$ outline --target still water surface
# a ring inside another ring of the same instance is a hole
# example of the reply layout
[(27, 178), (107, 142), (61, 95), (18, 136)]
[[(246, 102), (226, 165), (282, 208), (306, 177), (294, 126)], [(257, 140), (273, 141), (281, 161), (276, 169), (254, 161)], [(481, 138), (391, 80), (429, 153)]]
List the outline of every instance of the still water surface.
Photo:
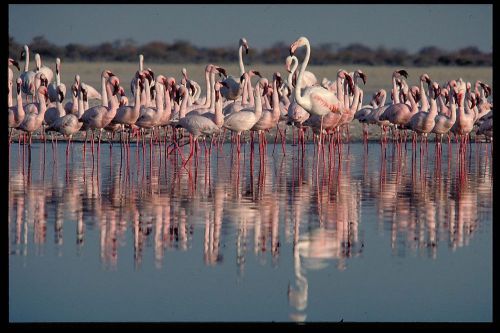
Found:
[(459, 146), (444, 144), (440, 156), (432, 142), (425, 151), (420, 145), (398, 149), (393, 145), (352, 143), (325, 149), (318, 164), (314, 144), (307, 145), (304, 153), (296, 146), (288, 145), (286, 157), (270, 143), (265, 158), (246, 144), (239, 157), (229, 143), (207, 156), (202, 152), (183, 169), (179, 157), (172, 154), (165, 159), (164, 146), (132, 145), (128, 151), (116, 144), (110, 149), (106, 142), (93, 157), (88, 146), (84, 156), (81, 143), (74, 143), (66, 157), (66, 142), (54, 146), (35, 143), (31, 150), (14, 142), (9, 149), (9, 318), (11, 322), (81, 322), (304, 321), (409, 321), (492, 321), (492, 156), (490, 144), (471, 144), (465, 153), (459, 154)]

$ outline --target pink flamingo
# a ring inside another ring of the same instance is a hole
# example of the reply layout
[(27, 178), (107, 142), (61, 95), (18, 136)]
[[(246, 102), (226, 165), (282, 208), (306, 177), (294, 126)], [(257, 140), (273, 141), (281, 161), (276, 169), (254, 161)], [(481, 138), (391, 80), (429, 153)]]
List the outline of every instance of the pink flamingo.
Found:
[[(453, 125), (455, 124), (456, 120), (456, 96), (457, 90), (453, 90), (448, 94), (450, 101), (450, 113), (451, 113), (449, 117), (443, 113), (439, 114), (435, 117), (435, 124), (432, 132), (436, 134), (436, 143), (438, 135), (441, 143), (443, 135), (448, 133)], [(445, 90), (443, 88), (441, 96), (442, 95)]]
[(32, 133), (37, 130), (41, 127), (44, 119), (44, 115), (46, 110), (46, 101), (48, 98), (47, 86), (40, 86), (37, 92), (39, 103), (39, 113), (27, 113), (24, 118), (24, 119), (18, 128), (23, 131), (28, 133), (29, 139), (29, 145), (31, 146)]
[(21, 58), (24, 58), (25, 62), (23, 74), (22, 72), (20, 76), (22, 80), (22, 92), (27, 96), (32, 96), (32, 102), (34, 101), (35, 89), (34, 78), (35, 80), (35, 71), (29, 69), (29, 49), (27, 45), (24, 45), (21, 54)]
[[(16, 82), (17, 84), (17, 106), (12, 106), (8, 108), (8, 127), (10, 128), (9, 137), (9, 143), (11, 142), (12, 132), (14, 128), (18, 128), (24, 120), (25, 116), (25, 112), (23, 106), (22, 97), (21, 93), (22, 79), (18, 78)], [(12, 93), (10, 88), (9, 93), (10, 94)]]
[(254, 90), (255, 105), (252, 109), (251, 107), (243, 109), (238, 112), (229, 114), (225, 117), (223, 127), (228, 129), (237, 134), (236, 140), (238, 153), (240, 153), (240, 142), (241, 132), (250, 130), (260, 118), (262, 113), (262, 104), (261, 97), (260, 86), (261, 85), (257, 84)]
[[(430, 105), (430, 111), (420, 111), (413, 116), (410, 120), (409, 126), (414, 132), (418, 134), (422, 134), (422, 139), (427, 138), (427, 134), (431, 132), (435, 125), (435, 119), (437, 115), (437, 103), (436, 101), (437, 97), (440, 93), (440, 87), (436, 82), (432, 82), (432, 89), (430, 89), (430, 98), (431, 96)], [(421, 92), (423, 96), (426, 92)]]
[[(307, 87), (303, 93), (301, 94), (303, 74), (309, 61), (310, 55), (310, 45), (309, 40), (305, 37), (301, 37), (290, 45), (290, 55), (293, 55), (296, 49), (300, 47), (306, 46), (306, 55), (301, 66), (294, 94), (295, 99), (299, 105), (312, 115), (317, 115), (321, 117), (323, 123), (323, 117), (331, 112), (342, 114), (343, 108), (335, 94), (321, 86), (317, 86)], [(321, 144), (321, 134), (318, 143)], [(322, 131), (322, 127), (321, 125), (320, 134)]]
[[(110, 70), (104, 70), (101, 75), (102, 104), (87, 109), (79, 119), (83, 124), (83, 130), (91, 129), (92, 133), (92, 145), (94, 141), (94, 130), (99, 129), (98, 147), (99, 149), (103, 129), (110, 123), (116, 114), (118, 106), (118, 102), (116, 98), (111, 98), (118, 92), (119, 86), (119, 80)], [(113, 92), (110, 90), (112, 85), (114, 88)], [(110, 102), (111, 105), (108, 105), (108, 97)]]

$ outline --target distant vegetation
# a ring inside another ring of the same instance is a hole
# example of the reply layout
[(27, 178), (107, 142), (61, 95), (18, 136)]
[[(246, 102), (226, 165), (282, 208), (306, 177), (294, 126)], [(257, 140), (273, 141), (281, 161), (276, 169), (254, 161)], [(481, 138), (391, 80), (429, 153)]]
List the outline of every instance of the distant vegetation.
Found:
[[(144, 54), (148, 62), (181, 63), (237, 62), (237, 43), (232, 47), (216, 47), (206, 48), (194, 46), (189, 42), (180, 40), (170, 44), (160, 41), (156, 41), (140, 45), (131, 39), (102, 43), (98, 45), (85, 45), (72, 43), (65, 46), (57, 46), (48, 41), (44, 36), (36, 36), (28, 45), (31, 52), (39, 53), (44, 59), (51, 60), (59, 57), (65, 61), (111, 61), (136, 62), (138, 54)], [(390, 49), (379, 47), (375, 49), (359, 44), (351, 44), (345, 47), (340, 47), (330, 42), (329, 44), (312, 45), (312, 54), (310, 64), (315, 65), (349, 64), (372, 65), (413, 66), (492, 66), (492, 53), (484, 53), (475, 47), (468, 47), (453, 51), (446, 51), (433, 46), (425, 47), (413, 55), (402, 49)], [(252, 48), (251, 43), (249, 53), (245, 58), (245, 63), (255, 63), (276, 64), (283, 63), (289, 52), (289, 45), (283, 42), (279, 42), (268, 48), (260, 49)], [(9, 35), (9, 56), (19, 60), (23, 45), (16, 42), (14, 38)]]

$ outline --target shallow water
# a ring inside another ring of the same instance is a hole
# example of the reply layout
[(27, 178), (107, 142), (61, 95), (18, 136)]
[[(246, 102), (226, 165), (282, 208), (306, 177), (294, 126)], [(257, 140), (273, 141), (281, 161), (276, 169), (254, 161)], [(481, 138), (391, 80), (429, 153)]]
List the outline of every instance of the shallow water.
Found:
[(266, 158), (260, 158), (257, 144), (252, 155), (247, 143), (238, 156), (228, 143), (206, 156), (202, 144), (198, 159), (192, 159), (184, 169), (177, 153), (165, 158), (164, 147), (132, 145), (129, 151), (115, 143), (110, 150), (106, 142), (93, 157), (88, 145), (84, 156), (81, 143), (74, 143), (66, 157), (66, 144), (35, 143), (31, 149), (14, 142), (9, 149), (9, 321), (14, 322), (161, 322), (182, 321), (311, 321), (316, 322), (363, 321), (492, 321), (492, 157), (490, 144), (472, 144), (459, 155), (459, 146), (444, 144), (439, 156), (434, 145), (398, 148), (394, 145), (352, 143), (325, 149), (318, 162), (314, 144), (307, 145), (304, 154), (297, 146), (287, 145), (284, 157), (279, 146), (268, 145)]

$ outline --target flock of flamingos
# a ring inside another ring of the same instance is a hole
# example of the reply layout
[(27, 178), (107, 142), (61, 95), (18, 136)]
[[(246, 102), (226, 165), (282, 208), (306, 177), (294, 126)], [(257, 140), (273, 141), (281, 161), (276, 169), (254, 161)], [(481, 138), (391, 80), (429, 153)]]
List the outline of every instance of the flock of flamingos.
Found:
[[(276, 127), (276, 140), (279, 132), (285, 150), (285, 135), (282, 130), (284, 124), (296, 127), (298, 143), (304, 146), (305, 132), (309, 127), (319, 148), (327, 141), (342, 140), (342, 131), (348, 132), (350, 122), (356, 119), (363, 124), (363, 140), (367, 141), (367, 126), (371, 124), (381, 126), (381, 141), (387, 141), (387, 129), (391, 130), (393, 140), (398, 143), (406, 142), (407, 130), (411, 131), (414, 144), (419, 136), (425, 143), (432, 132), (438, 145), (446, 135), (449, 143), (452, 135), (463, 144), (467, 142), (472, 131), (491, 140), (493, 135), (492, 102), (487, 99), (491, 96), (491, 87), (477, 80), (472, 91), (472, 84), (461, 79), (451, 80), (444, 85), (432, 81), (428, 74), (421, 74), (418, 85), (410, 87), (406, 81), (408, 74), (405, 70), (394, 70), (392, 77), (391, 102), (386, 104), (387, 92), (383, 89), (378, 90), (367, 104), (363, 105), (363, 91), (359, 83), (366, 83), (367, 76), (359, 69), (352, 73), (339, 69), (335, 80), (331, 81), (326, 78), (319, 82), (314, 74), (307, 70), (311, 48), (307, 37), (301, 37), (290, 45), (290, 53), (285, 62), (288, 75), (286, 79), (277, 71), (271, 79), (265, 78), (256, 70), (245, 71), (243, 60), (243, 49), (248, 53), (249, 46), (245, 38), (240, 38), (238, 51), (240, 72), (236, 75), (228, 75), (223, 67), (208, 64), (205, 69), (206, 88), (204, 97), (199, 83), (189, 79), (186, 69), (182, 70), (183, 77), (178, 83), (174, 78), (156, 74), (149, 68), (143, 69), (144, 55), (139, 56), (139, 68), (129, 84), (134, 100), (129, 101), (119, 78), (108, 69), (102, 71), (100, 93), (93, 87), (81, 81), (78, 74), (70, 88), (71, 100), (63, 105), (67, 92), (66, 87), (61, 81), (61, 59), (56, 60), (55, 73), (48, 67), (42, 65), (40, 55), (35, 53), (36, 70), (29, 70), (29, 47), (25, 45), (21, 57), (25, 62), (24, 69), (16, 80), (17, 102), (13, 103), (14, 74), (11, 65), (20, 70), (18, 62), (10, 58), (8, 64), (9, 144), (12, 140), (13, 129), (21, 131), (18, 140), (31, 143), (32, 134), (37, 131), (44, 133), (59, 133), (68, 139), (67, 153), (73, 136), (80, 132), (85, 133), (85, 143), (90, 129), (94, 149), (94, 132), (98, 129), (100, 142), (103, 131), (109, 132), (111, 137), (119, 131), (121, 143), (127, 144), (133, 136), (144, 141), (147, 130), (151, 141), (170, 141), (171, 152), (178, 150), (185, 164), (198, 150), (198, 139), (211, 139), (211, 144), (221, 144), (227, 129), (233, 133), (232, 141), (240, 152), (240, 138), (242, 133), (249, 132), (253, 143), (253, 132), (258, 132), (260, 149), (266, 144), (265, 132)], [(190, 153), (186, 160), (180, 149), (185, 134), (189, 133)], [(301, 47), (306, 47), (306, 54), (298, 70), (299, 61), (294, 54)], [(89, 107), (89, 99), (102, 100), (99, 105)], [(257, 83), (252, 85), (253, 76), (259, 77)]]

